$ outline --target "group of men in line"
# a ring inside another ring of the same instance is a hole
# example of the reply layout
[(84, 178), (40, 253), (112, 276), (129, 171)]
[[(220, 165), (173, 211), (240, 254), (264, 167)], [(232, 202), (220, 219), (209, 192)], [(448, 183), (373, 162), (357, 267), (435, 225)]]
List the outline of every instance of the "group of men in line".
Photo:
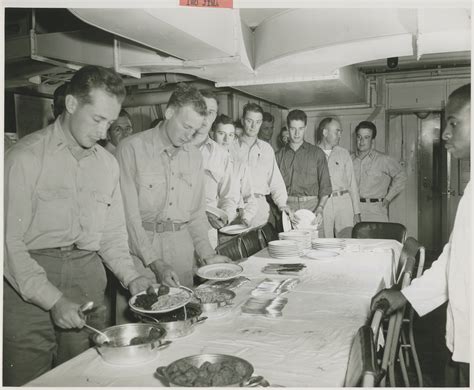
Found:
[[(334, 118), (323, 119), (317, 129), (317, 147), (304, 140), (307, 124), (306, 114), (300, 110), (290, 111), (287, 120), (290, 141), (275, 154), (268, 142), (258, 138), (265, 116), (260, 105), (249, 103), (243, 108), (241, 137), (236, 136), (236, 126), (230, 117), (218, 114), (218, 100), (211, 91), (199, 91), (190, 85), (180, 84), (170, 97), (163, 120), (151, 129), (132, 135), (130, 116), (120, 107), (126, 94), (123, 81), (114, 71), (97, 66), (85, 66), (74, 74), (66, 89), (63, 109), (53, 124), (25, 137), (7, 152), (5, 158), (5, 207), (4, 314), (4, 350), (3, 368), (5, 385), (21, 385), (83, 351), (89, 346), (88, 334), (82, 329), (85, 322), (79, 306), (92, 299), (99, 308), (103, 302), (106, 283), (104, 264), (133, 295), (157, 281), (172, 286), (192, 286), (195, 266), (231, 261), (216, 253), (213, 229), (234, 222), (256, 227), (267, 223), (270, 215), (268, 195), (279, 210), (295, 221), (294, 211), (304, 208), (314, 212), (314, 223), (326, 237), (348, 237), (353, 224), (361, 220), (387, 220), (387, 204), (402, 190), (405, 177), (402, 167), (391, 158), (373, 149), (377, 128), (370, 122), (361, 122), (356, 129), (358, 152), (351, 158), (348, 151), (338, 146), (342, 131), (340, 122)], [(87, 321), (96, 327), (104, 328), (104, 311), (96, 310)], [(215, 218), (206, 213), (210, 206), (220, 208), (227, 216)], [(105, 139), (112, 145), (107, 148), (113, 155), (96, 144)]]

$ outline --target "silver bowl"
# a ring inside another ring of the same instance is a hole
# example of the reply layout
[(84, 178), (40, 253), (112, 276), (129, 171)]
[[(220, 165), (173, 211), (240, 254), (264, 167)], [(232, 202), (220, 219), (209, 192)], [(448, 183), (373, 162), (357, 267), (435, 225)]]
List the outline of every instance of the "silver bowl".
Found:
[[(118, 365), (130, 365), (146, 363), (155, 359), (159, 350), (164, 348), (170, 344), (170, 341), (162, 341), (166, 333), (163, 327), (157, 324), (129, 323), (110, 327), (101, 331), (108, 337), (110, 341), (105, 343), (101, 335), (93, 335), (93, 341), (95, 342), (97, 351), (106, 362)], [(150, 337), (150, 332), (153, 332), (153, 337)]]

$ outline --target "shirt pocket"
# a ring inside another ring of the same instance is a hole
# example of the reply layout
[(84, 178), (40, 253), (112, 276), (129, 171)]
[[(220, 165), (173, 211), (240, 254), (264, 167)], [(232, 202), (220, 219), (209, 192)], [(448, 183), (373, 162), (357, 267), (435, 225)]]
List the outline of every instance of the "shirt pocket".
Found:
[(163, 208), (165, 203), (167, 190), (166, 183), (166, 177), (162, 174), (151, 173), (149, 174), (142, 174), (137, 177), (139, 207), (141, 211), (150, 211), (155, 213)]
[(112, 197), (110, 195), (97, 191), (92, 191), (93, 206), (92, 209), (93, 213), (92, 218), (93, 224), (91, 228), (92, 231), (98, 233), (102, 233), (105, 227), (105, 223), (107, 218), (107, 214), (108, 210), (111, 205), (112, 201)]
[(52, 190), (46, 189), (41, 189), (36, 192), (37, 200), (35, 218), (39, 228), (45, 231), (56, 231), (63, 232), (70, 231), (73, 222), (74, 204), (73, 190), (63, 189), (56, 189)]

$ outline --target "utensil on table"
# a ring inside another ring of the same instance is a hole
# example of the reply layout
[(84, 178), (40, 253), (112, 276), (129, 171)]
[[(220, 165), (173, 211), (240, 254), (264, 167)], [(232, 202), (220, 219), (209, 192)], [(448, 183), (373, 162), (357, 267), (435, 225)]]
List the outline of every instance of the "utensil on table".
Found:
[[(85, 327), (100, 335), (101, 339), (96, 341), (103, 343), (101, 344), (110, 343), (110, 339), (109, 338), (106, 334), (95, 328), (85, 323), (84, 326)], [(85, 312), (91, 310), (94, 305), (94, 301), (90, 301), (85, 303), (79, 307), (79, 315), (85, 319)]]

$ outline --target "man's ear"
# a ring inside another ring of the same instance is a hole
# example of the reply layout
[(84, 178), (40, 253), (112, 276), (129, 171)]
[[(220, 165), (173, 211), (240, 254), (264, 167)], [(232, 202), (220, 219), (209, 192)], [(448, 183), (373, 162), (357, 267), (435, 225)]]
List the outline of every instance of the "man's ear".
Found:
[(167, 120), (171, 119), (171, 118), (175, 113), (176, 112), (174, 108), (172, 107), (168, 107), (167, 109), (166, 107), (165, 114), (165, 119)]
[(328, 131), (325, 127), (323, 130), (323, 137), (327, 137)]
[(65, 100), (65, 107), (66, 111), (70, 114), (73, 114), (77, 108), (79, 104), (77, 98), (72, 95), (66, 95)]

